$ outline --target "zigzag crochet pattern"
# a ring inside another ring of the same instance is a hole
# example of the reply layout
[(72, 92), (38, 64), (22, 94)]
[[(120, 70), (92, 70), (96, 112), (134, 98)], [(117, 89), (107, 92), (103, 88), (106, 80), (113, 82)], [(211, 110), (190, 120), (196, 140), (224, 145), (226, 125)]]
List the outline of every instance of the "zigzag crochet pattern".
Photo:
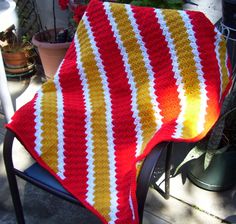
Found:
[(216, 121), (219, 115), (222, 102), (231, 85), (231, 70), (224, 39), (205, 16), (199, 12), (168, 10), (140, 7), (122, 4), (103, 2), (92, 0), (87, 9), (79, 25), (73, 41), (53, 80), (45, 83), (32, 100), (17, 111), (7, 127), (13, 131), (38, 163), (52, 173), (61, 184), (105, 223), (129, 224), (138, 223), (138, 219), (136, 195), (136, 166), (151, 150), (155, 145), (163, 141), (181, 141), (190, 142), (197, 141), (204, 137)]

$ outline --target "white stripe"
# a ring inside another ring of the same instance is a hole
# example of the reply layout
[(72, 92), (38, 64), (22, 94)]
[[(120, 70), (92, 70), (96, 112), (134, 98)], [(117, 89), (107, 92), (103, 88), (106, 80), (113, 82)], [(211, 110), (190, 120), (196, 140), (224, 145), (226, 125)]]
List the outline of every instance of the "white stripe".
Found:
[(108, 145), (109, 168), (110, 178), (110, 186), (111, 200), (110, 213), (109, 213), (111, 221), (110, 222), (112, 223), (117, 219), (118, 205), (117, 187), (116, 180), (117, 182), (116, 175), (115, 177), (116, 172), (115, 149), (113, 131), (112, 126), (112, 109), (110, 91), (108, 84), (108, 80), (106, 74), (102, 61), (101, 56), (96, 45), (95, 39), (91, 28), (90, 24), (86, 15), (85, 14), (83, 18), (82, 19), (85, 25), (93, 51), (97, 65), (102, 81), (102, 85), (104, 93), (105, 102), (106, 110), (106, 126)]
[(174, 42), (169, 31), (169, 29), (164, 19), (164, 17), (161, 10), (159, 9), (155, 9), (156, 16), (161, 27), (163, 36), (164, 36), (170, 51), (173, 69), (172, 70), (174, 73), (174, 77), (176, 80), (177, 90), (179, 94), (178, 97), (179, 97), (181, 110), (176, 121), (177, 123), (176, 127), (175, 128), (175, 133), (173, 133), (172, 137), (175, 138), (180, 138), (182, 137), (183, 127), (184, 117), (186, 109), (186, 100), (184, 87), (182, 77), (180, 73), (180, 71), (176, 53)]
[(86, 155), (88, 169), (87, 172), (88, 172), (87, 179), (87, 191), (86, 196), (87, 196), (86, 200), (89, 204), (94, 205), (94, 197), (95, 179), (94, 174), (95, 170), (94, 161), (94, 152), (93, 137), (92, 120), (91, 122), (92, 116), (92, 107), (90, 99), (90, 94), (89, 89), (88, 82), (85, 71), (84, 70), (81, 58), (81, 50), (77, 35), (75, 35), (74, 40), (76, 52), (77, 68), (79, 72), (78, 73), (81, 81), (85, 105), (85, 117), (86, 115), (85, 122), (86, 143), (87, 149), (86, 148), (87, 157)]
[(220, 102), (223, 92), (223, 76), (222, 69), (220, 61), (220, 43), (222, 40), (222, 36), (220, 32), (219, 32), (217, 28), (215, 28), (214, 31), (216, 32), (215, 39), (215, 44), (214, 42), (215, 48), (216, 58), (218, 63), (220, 75), (220, 96), (219, 100)]
[(129, 197), (129, 202), (132, 214), (132, 219), (135, 220), (135, 213), (132, 199), (131, 192), (130, 190)]
[(64, 102), (62, 92), (62, 90), (59, 79), (59, 75), (61, 67), (64, 62), (64, 60), (63, 60), (60, 65), (53, 80), (56, 88), (57, 100), (57, 122), (58, 148), (58, 172), (57, 174), (61, 179), (65, 179), (64, 172), (65, 172), (64, 165), (65, 165), (64, 158), (64, 115)]
[(231, 75), (228, 67), (228, 62), (227, 64), (228, 60), (228, 51), (226, 47), (226, 52), (225, 61), (225, 65), (227, 72), (227, 76), (230, 78)]
[(155, 85), (154, 81), (155, 79), (153, 69), (150, 62), (148, 53), (141, 36), (137, 25), (136, 20), (132, 11), (132, 9), (130, 5), (125, 5), (129, 19), (136, 37), (137, 41), (138, 45), (139, 44), (141, 52), (142, 52), (142, 56), (148, 76), (149, 80), (149, 92), (151, 99), (152, 104), (155, 117), (156, 126), (156, 131), (157, 131), (161, 128), (162, 124), (162, 120), (163, 116), (161, 116), (160, 111), (159, 104), (157, 100), (157, 96), (155, 94)]
[(197, 42), (191, 21), (188, 15), (185, 11), (179, 11), (180, 14), (185, 24), (186, 29), (188, 34), (188, 38), (190, 41), (190, 45), (192, 49), (192, 52), (194, 56), (195, 66), (196, 64), (196, 70), (198, 75), (198, 79), (200, 83), (199, 87), (200, 89), (200, 99), (201, 97), (200, 105), (200, 109), (197, 128), (198, 134), (202, 133), (204, 130), (205, 118), (207, 111), (207, 102), (209, 99), (207, 96), (206, 83), (205, 85), (206, 79), (205, 81), (203, 70), (202, 71), (203, 65), (202, 67), (201, 62), (200, 55), (198, 49)]
[[(225, 64), (226, 69), (227, 71), (227, 75), (229, 79), (233, 77), (230, 76), (232, 75), (228, 67), (228, 63), (227, 63), (229, 58), (227, 57), (229, 57), (227, 47), (226, 49)], [(231, 93), (233, 85), (231, 84), (230, 88), (227, 93), (227, 96)]]
[(41, 106), (43, 94), (42, 89), (39, 89), (37, 93), (37, 96), (34, 105), (35, 113), (34, 111), (35, 119), (35, 150), (39, 156), (42, 154), (41, 147), (42, 149), (42, 142), (41, 144), (42, 138), (42, 132), (43, 132), (41, 128), (42, 128), (42, 119), (41, 112), (42, 114)]
[(110, 3), (106, 2), (104, 2), (104, 7), (113, 32), (115, 37), (116, 42), (121, 53), (122, 58), (124, 62), (125, 70), (127, 74), (128, 82), (130, 86), (131, 92), (131, 105), (133, 114), (132, 116), (134, 119), (135, 128), (137, 141), (136, 142), (137, 146), (136, 147), (136, 157), (139, 156), (142, 149), (143, 139), (143, 134), (141, 120), (139, 116), (139, 113), (137, 103), (137, 90), (135, 82), (133, 76), (131, 68), (129, 64), (128, 57), (128, 55), (121, 39), (117, 25), (112, 15), (112, 13), (110, 9)]

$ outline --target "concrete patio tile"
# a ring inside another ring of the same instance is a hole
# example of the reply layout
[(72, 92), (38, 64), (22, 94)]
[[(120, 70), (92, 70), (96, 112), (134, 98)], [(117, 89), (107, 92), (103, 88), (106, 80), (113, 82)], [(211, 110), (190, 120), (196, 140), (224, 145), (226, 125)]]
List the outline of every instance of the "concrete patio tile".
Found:
[(99, 224), (102, 222), (98, 218), (86, 209), (68, 202), (59, 198), (40, 189), (26, 182), (24, 189), (23, 195), (24, 195), (23, 201), (23, 205), (25, 212), (25, 216), (29, 223), (37, 224), (38, 223), (51, 224), (55, 223), (60, 224), (69, 223), (67, 224), (79, 223), (83, 224), (90, 223)]
[[(222, 219), (223, 220), (227, 220), (229, 216), (236, 215), (236, 189), (226, 191), (218, 193), (209, 191), (203, 190), (193, 185), (187, 178), (184, 184), (182, 184), (182, 178), (179, 176), (172, 179), (171, 180), (171, 195), (178, 199), (179, 199), (191, 205), (195, 206), (208, 213), (216, 216)], [(234, 221), (236, 224), (236, 219)]]
[(145, 212), (144, 210), (143, 224), (170, 224), (170, 222), (165, 220), (162, 218), (158, 216), (156, 215), (158, 214), (154, 214), (151, 212), (146, 210)]
[(202, 211), (199, 208), (191, 206), (172, 197), (171, 198), (167, 200), (165, 199), (158, 193), (155, 190), (151, 189), (148, 194), (145, 210), (156, 216), (165, 221), (162, 222), (164, 223), (179, 224), (219, 224), (226, 223), (228, 222), (224, 222), (220, 219), (212, 215)]
[(5, 124), (4, 117), (0, 112), (0, 144), (1, 142), (4, 137), (5, 132), (4, 127)]
[[(70, 203), (48, 193), (28, 183), (26, 183), (22, 180), (18, 179), (18, 184), (20, 189), (20, 193), (22, 201), (26, 223), (35, 224), (72, 224), (76, 223), (85, 224), (93, 223), (94, 224), (100, 224), (101, 222), (92, 213), (85, 209), (76, 205)], [(0, 205), (0, 224), (11, 224), (16, 223), (15, 216), (12, 205), (9, 191), (7, 188), (0, 191), (0, 196), (1, 200)], [(5, 185), (7, 182), (5, 179)]]

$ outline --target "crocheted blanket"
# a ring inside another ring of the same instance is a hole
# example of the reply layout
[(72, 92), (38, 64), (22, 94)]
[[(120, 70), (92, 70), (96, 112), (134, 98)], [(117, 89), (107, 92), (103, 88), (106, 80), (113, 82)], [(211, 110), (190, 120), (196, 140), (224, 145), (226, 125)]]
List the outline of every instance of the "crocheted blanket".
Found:
[(34, 158), (44, 167), (55, 176), (62, 185), (100, 218), (105, 223), (116, 223), (125, 224), (138, 223), (138, 219), (136, 195), (136, 168), (137, 162), (143, 159), (155, 145), (163, 141), (181, 141), (190, 142), (199, 140), (206, 135), (217, 119), (219, 115), (221, 104), (231, 85), (231, 72), (224, 39), (205, 16), (199, 12), (164, 10), (113, 3), (92, 0), (87, 9), (79, 25), (73, 41), (53, 80), (46, 82), (31, 101), (17, 111), (7, 127), (15, 132), (17, 136)]

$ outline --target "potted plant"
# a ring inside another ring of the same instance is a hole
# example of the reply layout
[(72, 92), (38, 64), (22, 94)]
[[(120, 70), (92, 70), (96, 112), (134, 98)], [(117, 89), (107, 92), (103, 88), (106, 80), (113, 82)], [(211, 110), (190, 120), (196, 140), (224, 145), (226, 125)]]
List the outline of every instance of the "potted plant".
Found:
[[(32, 39), (32, 43), (38, 48), (39, 53), (44, 70), (47, 79), (52, 79), (55, 73), (66, 53), (68, 49), (73, 38), (74, 33), (75, 29), (75, 23), (71, 23), (69, 27), (67, 28), (57, 28), (56, 24), (55, 1), (56, 0), (52, 0), (53, 18), (53, 29), (42, 28), (42, 25), (41, 28), (42, 30), (38, 33), (35, 34)], [(60, 5), (63, 10), (67, 8), (67, 5), (65, 5), (64, 1), (59, 0)], [(68, 0), (67, 3), (69, 4)]]
[[(69, 47), (71, 42), (70, 41), (62, 42), (55, 42), (55, 37), (54, 30), (48, 30), (45, 32), (46, 31), (42, 31), (40, 32), (35, 34), (32, 39), (32, 43), (37, 47), (44, 70), (45, 75), (47, 79), (52, 79), (55, 73), (66, 53)], [(57, 33), (61, 31), (60, 29), (57, 29), (56, 32)]]
[(26, 35), (21, 37), (17, 35), (16, 34), (16, 29), (14, 25), (12, 25), (4, 31), (0, 33), (0, 37), (2, 54), (5, 68), (8, 77), (22, 76), (27, 74), (31, 74), (34, 70), (35, 66), (34, 57), (34, 50), (32, 45), (29, 41)]
[[(188, 163), (187, 170), (187, 177), (196, 185), (207, 190), (220, 191), (228, 189), (236, 183), (236, 95), (235, 82), (236, 76), (234, 68), (233, 70), (231, 91), (226, 97), (222, 105), (220, 117), (212, 129), (204, 139), (196, 144), (196, 145), (187, 155), (181, 164), (175, 169), (174, 175), (176, 175), (179, 170), (184, 164)], [(229, 52), (231, 57), (232, 67), (235, 68), (234, 51), (230, 44), (234, 45), (235, 40), (231, 43), (235, 33), (235, 23), (229, 22), (234, 16), (236, 10), (232, 10), (236, 5), (235, 1), (227, 0), (223, 0), (223, 14), (222, 23), (223, 29), (226, 25), (228, 29), (226, 33), (221, 29), (222, 34), (226, 37)]]
[(217, 191), (221, 191), (226, 190), (233, 186), (236, 182), (236, 90), (234, 89), (235, 81), (235, 76), (231, 93), (226, 97), (222, 107), (221, 115), (217, 122), (212, 129), (204, 139), (199, 142), (192, 148), (179, 166), (175, 169), (174, 176), (175, 176), (183, 165), (188, 164), (187, 169), (187, 175), (190, 180), (196, 185), (206, 190)]

